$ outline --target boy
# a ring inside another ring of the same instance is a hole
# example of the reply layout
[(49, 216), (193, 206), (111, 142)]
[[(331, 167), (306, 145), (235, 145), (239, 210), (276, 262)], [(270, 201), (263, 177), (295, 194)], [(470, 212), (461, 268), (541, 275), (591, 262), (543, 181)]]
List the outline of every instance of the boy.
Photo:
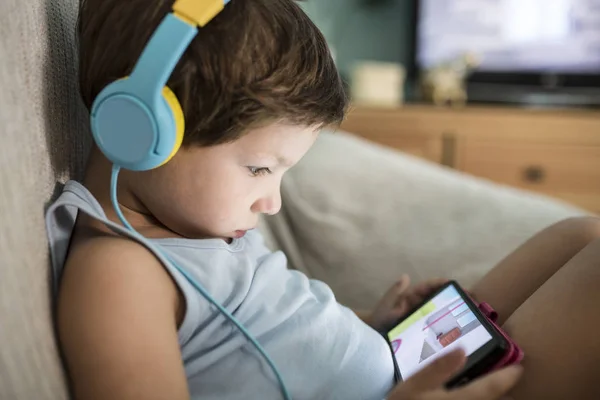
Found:
[[(329, 287), (287, 270), (282, 254), (269, 254), (255, 229), (260, 214), (275, 214), (281, 206), (279, 188), (282, 175), (303, 156), (316, 139), (319, 127), (341, 122), (347, 105), (343, 87), (322, 35), (297, 5), (288, 0), (235, 0), (198, 33), (167, 82), (181, 103), (186, 123), (183, 145), (174, 158), (162, 167), (143, 172), (122, 171), (119, 177), (117, 197), (124, 216), (143, 237), (153, 239), (179, 264), (186, 268), (218, 302), (240, 319), (273, 358), (294, 398), (350, 397), (382, 399), (394, 384), (390, 353), (382, 339), (349, 310), (337, 306)], [(111, 165), (97, 147), (91, 153), (83, 188), (71, 182), (65, 191), (90, 200), (80, 204), (81, 211), (77, 219), (61, 281), (57, 313), (59, 334), (77, 398), (222, 398), (280, 398), (281, 390), (267, 365), (246, 339), (174, 270), (166, 269), (149, 250), (107, 229), (102, 212), (110, 222), (118, 220), (109, 198)], [(130, 0), (126, 1), (88, 0), (81, 3), (79, 32), (80, 42), (80, 83), (83, 100), (90, 109), (96, 96), (108, 84), (129, 74), (149, 38), (173, 5), (171, 1)], [(316, 357), (327, 354), (335, 366)]]
[[(384, 340), (374, 329), (400, 316), (441, 282), (435, 280), (409, 290), (405, 277), (392, 287), (372, 314), (358, 315), (338, 304), (328, 287), (287, 269), (284, 255), (269, 252), (254, 229), (261, 214), (275, 214), (281, 206), (279, 187), (283, 174), (310, 149), (320, 128), (341, 122), (348, 102), (323, 37), (299, 7), (290, 0), (234, 0), (197, 34), (167, 82), (181, 103), (186, 124), (182, 148), (164, 166), (144, 172), (122, 171), (117, 188), (118, 206), (128, 223), (162, 252), (149, 251), (147, 243), (118, 224), (119, 216), (110, 201), (111, 165), (97, 147), (92, 150), (83, 186), (69, 181), (61, 198), (49, 210), (48, 218), (55, 273), (60, 282), (57, 307), (58, 332), (76, 399), (98, 399), (281, 398), (281, 389), (270, 368), (241, 333), (208, 302), (173, 264), (177, 263), (244, 325), (272, 357), (293, 398), (383, 399), (394, 386), (391, 354)], [(146, 42), (173, 4), (167, 0), (84, 0), (80, 12), (80, 83), (83, 100), (90, 109), (98, 93), (111, 82), (129, 75)], [(401, 399), (426, 398), (433, 389), (435, 398), (492, 399), (504, 393), (518, 380), (518, 369), (505, 370), (453, 394), (443, 390), (442, 378), (457, 368), (462, 359), (451, 356), (398, 387)], [(526, 290), (515, 290), (516, 304), (497, 302), (504, 315), (511, 315)], [(475, 293), (497, 298), (497, 292), (483, 289)], [(71, 219), (64, 220), (63, 205)]]

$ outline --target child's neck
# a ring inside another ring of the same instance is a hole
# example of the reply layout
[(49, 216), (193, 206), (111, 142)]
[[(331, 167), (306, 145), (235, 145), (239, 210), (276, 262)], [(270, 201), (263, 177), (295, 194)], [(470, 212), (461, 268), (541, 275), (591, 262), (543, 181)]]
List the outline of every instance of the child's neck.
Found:
[[(153, 216), (130, 188), (128, 184), (131, 173), (128, 171), (121, 171), (117, 187), (117, 198), (123, 214), (129, 223), (138, 231), (145, 236), (153, 238), (176, 237), (181, 237), (165, 227)], [(99, 203), (102, 207), (108, 219), (119, 224), (121, 224), (113, 207), (110, 195), (110, 186), (112, 165), (101, 153), (97, 147), (94, 147), (91, 152), (85, 174), (83, 183)]]

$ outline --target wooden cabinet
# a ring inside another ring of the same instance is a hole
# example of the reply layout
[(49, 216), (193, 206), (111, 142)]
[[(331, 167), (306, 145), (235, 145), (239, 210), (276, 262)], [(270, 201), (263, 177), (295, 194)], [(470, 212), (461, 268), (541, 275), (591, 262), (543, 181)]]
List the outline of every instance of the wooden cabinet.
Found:
[(397, 109), (353, 108), (341, 129), (374, 141), (458, 170), (499, 183), (547, 194), (600, 214), (600, 111), (558, 110), (540, 110), (503, 107), (469, 107), (462, 109), (451, 109), (426, 106), (406, 106)]

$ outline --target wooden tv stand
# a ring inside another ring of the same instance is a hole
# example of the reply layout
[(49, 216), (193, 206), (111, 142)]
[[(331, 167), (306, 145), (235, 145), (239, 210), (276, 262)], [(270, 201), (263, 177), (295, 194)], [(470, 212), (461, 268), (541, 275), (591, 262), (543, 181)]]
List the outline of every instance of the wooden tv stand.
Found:
[(424, 105), (408, 105), (394, 109), (353, 107), (341, 129), (368, 139), (461, 171), (496, 182), (543, 193), (571, 203), (591, 211), (600, 213), (600, 111), (569, 110), (471, 106), (462, 109), (442, 108)]

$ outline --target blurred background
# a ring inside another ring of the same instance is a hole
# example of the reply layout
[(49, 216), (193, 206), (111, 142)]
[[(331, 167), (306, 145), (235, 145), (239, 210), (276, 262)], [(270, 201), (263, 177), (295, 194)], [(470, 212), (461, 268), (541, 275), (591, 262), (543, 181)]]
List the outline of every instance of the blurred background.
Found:
[(379, 143), (457, 170), (499, 183), (550, 195), (594, 212), (600, 211), (600, 0), (309, 0), (302, 5), (325, 35), (352, 99), (352, 109), (342, 129)]
[(309, 0), (304, 3), (305, 9), (327, 38), (341, 73), (349, 81), (352, 66), (358, 61), (365, 60), (373, 60), (399, 63), (403, 65), (412, 65), (414, 43), (416, 2), (411, 0)]

